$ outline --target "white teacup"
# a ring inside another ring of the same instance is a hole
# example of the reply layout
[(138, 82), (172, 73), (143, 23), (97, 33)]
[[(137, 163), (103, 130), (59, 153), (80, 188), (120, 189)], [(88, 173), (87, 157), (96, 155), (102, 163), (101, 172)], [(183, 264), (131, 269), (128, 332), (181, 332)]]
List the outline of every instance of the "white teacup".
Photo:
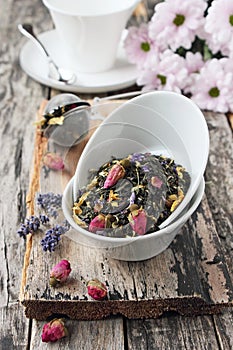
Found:
[(71, 69), (85, 73), (95, 73), (105, 71), (111, 69), (115, 62), (118, 46), (121, 38), (122, 32), (125, 27), (128, 20), (136, 6), (139, 0), (42, 0), (44, 4), (49, 10), (66, 55), (66, 61)]

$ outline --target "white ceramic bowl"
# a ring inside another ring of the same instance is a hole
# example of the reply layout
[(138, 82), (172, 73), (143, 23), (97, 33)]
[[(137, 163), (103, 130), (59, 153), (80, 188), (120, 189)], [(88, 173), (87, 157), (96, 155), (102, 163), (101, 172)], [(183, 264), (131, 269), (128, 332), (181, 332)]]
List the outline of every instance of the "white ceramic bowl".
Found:
[(116, 238), (100, 236), (92, 233), (78, 226), (73, 219), (72, 215), (73, 197), (73, 184), (74, 178), (72, 178), (66, 187), (63, 196), (62, 203), (62, 207), (65, 217), (72, 227), (66, 234), (69, 238), (78, 243), (89, 247), (90, 248), (97, 248), (102, 249), (105, 254), (112, 258), (121, 260), (132, 261), (139, 261), (148, 259), (159, 254), (167, 248), (173, 240), (179, 231), (196, 209), (201, 201), (204, 191), (205, 185), (203, 177), (193, 197), (183, 212), (178, 217), (175, 221), (165, 228), (155, 232), (143, 236), (126, 238)]
[(189, 99), (181, 95), (172, 92), (156, 91), (141, 95), (126, 102), (112, 112), (104, 121), (92, 136), (86, 146), (80, 158), (74, 177), (74, 201), (77, 197), (78, 189), (87, 184), (88, 169), (93, 168), (97, 169), (104, 163), (110, 159), (112, 155), (119, 157), (124, 157), (131, 153), (149, 151), (155, 154), (161, 154), (173, 158), (175, 162), (184, 166), (189, 173), (191, 178), (191, 182), (188, 191), (180, 205), (176, 209), (159, 227), (162, 228), (169, 224), (182, 212), (189, 202), (197, 189), (205, 170), (208, 157), (209, 147), (209, 137), (207, 125), (204, 116), (198, 107)]
[(101, 165), (110, 160), (112, 156), (119, 158), (123, 158), (133, 153), (142, 152), (140, 153), (150, 152), (156, 154), (162, 154), (166, 156), (170, 156), (174, 159), (181, 159), (180, 155), (182, 155), (182, 161), (189, 165), (189, 157), (185, 147), (181, 139), (174, 129), (165, 121), (163, 121), (163, 128), (167, 130), (168, 135), (170, 135), (169, 139), (166, 143), (162, 141), (158, 134), (133, 124), (121, 122), (103, 122), (88, 142), (79, 160), (74, 177), (74, 200), (76, 200), (79, 189), (87, 184), (88, 175), (90, 169), (98, 169)]

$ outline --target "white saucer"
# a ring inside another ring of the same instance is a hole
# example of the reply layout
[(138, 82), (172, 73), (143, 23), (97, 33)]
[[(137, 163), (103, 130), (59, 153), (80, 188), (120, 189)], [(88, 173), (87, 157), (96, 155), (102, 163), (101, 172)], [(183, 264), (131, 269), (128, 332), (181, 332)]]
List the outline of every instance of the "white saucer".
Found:
[[(48, 68), (46, 59), (34, 43), (28, 40), (22, 48), (19, 57), (21, 67), (28, 75), (37, 81), (47, 86), (55, 88), (60, 90), (74, 92), (91, 93), (112, 91), (128, 87), (134, 84), (136, 80), (137, 74), (136, 66), (131, 64), (127, 61), (123, 47), (123, 40), (127, 32), (126, 29), (122, 35), (122, 39), (118, 50), (116, 62), (113, 68), (107, 71), (99, 73), (93, 73), (89, 74), (76, 72), (77, 76), (77, 82), (72, 85), (65, 85), (48, 77)], [(56, 58), (56, 63), (62, 67), (69, 69), (65, 64), (65, 59), (63, 56), (63, 51), (59, 44), (60, 43), (58, 39), (56, 30), (45, 32), (39, 35), (39, 38), (47, 49), (51, 56)]]

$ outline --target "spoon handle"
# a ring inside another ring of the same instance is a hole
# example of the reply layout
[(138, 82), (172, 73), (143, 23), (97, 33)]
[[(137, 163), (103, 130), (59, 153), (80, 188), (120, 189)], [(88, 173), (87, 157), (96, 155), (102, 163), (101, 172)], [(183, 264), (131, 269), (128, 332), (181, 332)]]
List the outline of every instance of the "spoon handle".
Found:
[(35, 34), (33, 30), (33, 28), (31, 24), (26, 23), (24, 24), (19, 24), (18, 27), (19, 31), (28, 38), (32, 40), (46, 57), (48, 61), (49, 67), (49, 75), (53, 78), (59, 80), (61, 79), (61, 75), (57, 66), (50, 56), (48, 52), (45, 47), (39, 39)]
[(42, 43), (39, 39), (35, 34), (33, 30), (33, 29), (32, 25), (26, 23), (24, 24), (19, 24), (18, 27), (19, 31), (28, 38), (32, 40), (38, 47), (42, 52), (44, 54), (48, 57), (50, 58), (48, 51), (46, 49)]

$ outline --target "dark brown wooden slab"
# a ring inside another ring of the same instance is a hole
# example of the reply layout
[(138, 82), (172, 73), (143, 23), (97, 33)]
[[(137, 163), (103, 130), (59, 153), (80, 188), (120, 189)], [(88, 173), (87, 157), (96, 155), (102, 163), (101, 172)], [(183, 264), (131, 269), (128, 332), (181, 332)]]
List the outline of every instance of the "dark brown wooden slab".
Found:
[[(129, 262), (114, 260), (103, 250), (74, 243), (64, 235), (58, 248), (53, 254), (42, 252), (40, 241), (45, 233), (41, 232), (28, 238), (20, 300), (25, 307), (26, 317), (42, 320), (57, 314), (62, 314), (72, 319), (87, 320), (95, 320), (105, 318), (111, 315), (121, 314), (129, 318), (156, 318), (169, 310), (184, 315), (197, 315), (218, 313), (226, 307), (232, 306), (233, 291), (228, 269), (223, 254), (207, 199), (205, 195), (200, 206), (180, 232), (168, 249), (156, 257), (142, 262)], [(74, 172), (76, 163), (86, 142), (68, 151), (55, 146), (56, 151), (64, 154), (66, 165), (64, 172), (42, 172), (40, 160), (45, 149), (53, 150), (54, 145), (46, 142), (37, 130), (35, 149), (34, 168), (28, 200), (29, 212), (34, 212), (33, 198), (37, 191), (62, 193), (65, 185)], [(49, 273), (52, 267), (63, 257), (70, 261), (72, 268), (71, 276), (65, 285), (55, 289), (49, 286)], [(108, 301), (94, 301), (88, 296), (85, 281), (96, 277), (107, 284), (108, 290)]]

